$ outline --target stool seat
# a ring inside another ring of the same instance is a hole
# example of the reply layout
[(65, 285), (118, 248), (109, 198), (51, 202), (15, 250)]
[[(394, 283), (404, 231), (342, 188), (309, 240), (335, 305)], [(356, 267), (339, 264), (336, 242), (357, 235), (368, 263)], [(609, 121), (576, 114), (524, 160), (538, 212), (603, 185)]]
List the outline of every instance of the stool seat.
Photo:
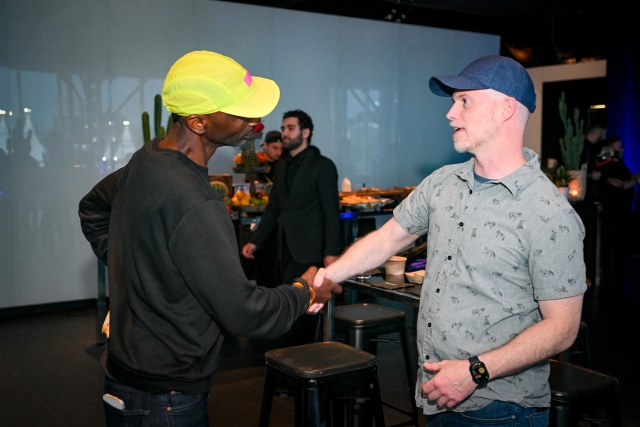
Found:
[(602, 409), (606, 410), (606, 416), (612, 427), (621, 425), (617, 394), (619, 387), (619, 381), (615, 377), (576, 365), (550, 359), (550, 373), (549, 382), (551, 390), (551, 413), (550, 422), (552, 426), (572, 426), (577, 425), (581, 415), (594, 412), (595, 410)]
[(335, 308), (334, 317), (335, 322), (347, 325), (351, 327), (366, 327), (392, 323), (405, 323), (405, 313), (401, 311), (373, 304), (365, 304), (355, 304), (340, 306)]
[(369, 399), (376, 427), (381, 427), (385, 425), (377, 373), (376, 356), (340, 342), (320, 342), (272, 350), (265, 353), (266, 367), (264, 389), (259, 422), (259, 427), (267, 427), (269, 423), (274, 391), (283, 384), (295, 397), (295, 427), (325, 427), (330, 420), (330, 425), (337, 426), (343, 425), (345, 406), (344, 399), (349, 399), (356, 393)]
[(376, 366), (376, 357), (371, 354), (337, 342), (320, 342), (313, 345), (305, 345), (271, 350), (265, 353), (265, 358), (267, 363), (288, 373), (303, 378), (318, 378), (366, 368), (370, 368)]

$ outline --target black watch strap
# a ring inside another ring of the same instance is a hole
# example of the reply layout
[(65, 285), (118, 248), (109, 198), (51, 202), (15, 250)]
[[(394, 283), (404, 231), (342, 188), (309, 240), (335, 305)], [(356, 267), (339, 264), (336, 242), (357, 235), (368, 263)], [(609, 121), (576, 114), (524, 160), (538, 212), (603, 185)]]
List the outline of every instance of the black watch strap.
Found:
[(473, 356), (468, 359), (470, 363), (470, 371), (473, 381), (481, 387), (485, 386), (488, 382), (490, 377), (487, 369), (484, 363), (479, 360), (478, 356)]

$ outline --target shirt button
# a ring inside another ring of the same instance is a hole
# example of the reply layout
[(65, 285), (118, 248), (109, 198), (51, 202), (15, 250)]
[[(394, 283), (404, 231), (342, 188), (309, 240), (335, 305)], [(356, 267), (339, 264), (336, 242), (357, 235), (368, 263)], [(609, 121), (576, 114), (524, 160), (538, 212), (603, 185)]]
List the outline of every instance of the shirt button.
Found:
[(469, 194), (472, 194), (473, 191), (471, 190), (469, 190)]
[(462, 227), (464, 225), (463, 222), (459, 222), (459, 226)]
[(440, 290), (438, 287), (436, 290), (436, 293), (439, 293), (440, 291)]
[(451, 260), (453, 258), (450, 256), (451, 255), (447, 256), (447, 260)]
[(429, 360), (430, 358), (429, 354), (428, 356), (427, 354), (425, 357), (426, 360)]
[(426, 325), (429, 327), (431, 327), (431, 323), (430, 322)]

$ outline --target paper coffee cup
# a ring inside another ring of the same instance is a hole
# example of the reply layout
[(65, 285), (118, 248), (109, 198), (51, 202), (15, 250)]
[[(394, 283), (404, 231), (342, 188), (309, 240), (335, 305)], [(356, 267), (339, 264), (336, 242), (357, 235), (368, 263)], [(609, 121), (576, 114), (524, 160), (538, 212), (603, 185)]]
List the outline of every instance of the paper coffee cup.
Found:
[(407, 258), (399, 256), (394, 256), (387, 260), (384, 264), (386, 274), (395, 275), (403, 275), (405, 271), (406, 262)]

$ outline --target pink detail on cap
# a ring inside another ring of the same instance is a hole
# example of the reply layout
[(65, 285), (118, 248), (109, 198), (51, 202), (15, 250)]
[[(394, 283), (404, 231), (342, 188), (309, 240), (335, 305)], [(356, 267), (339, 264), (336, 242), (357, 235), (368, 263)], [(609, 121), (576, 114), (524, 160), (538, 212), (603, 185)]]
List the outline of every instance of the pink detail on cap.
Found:
[(248, 85), (246, 86), (251, 86), (252, 82), (252, 77), (248, 70), (247, 69), (246, 74), (244, 78), (244, 82)]

